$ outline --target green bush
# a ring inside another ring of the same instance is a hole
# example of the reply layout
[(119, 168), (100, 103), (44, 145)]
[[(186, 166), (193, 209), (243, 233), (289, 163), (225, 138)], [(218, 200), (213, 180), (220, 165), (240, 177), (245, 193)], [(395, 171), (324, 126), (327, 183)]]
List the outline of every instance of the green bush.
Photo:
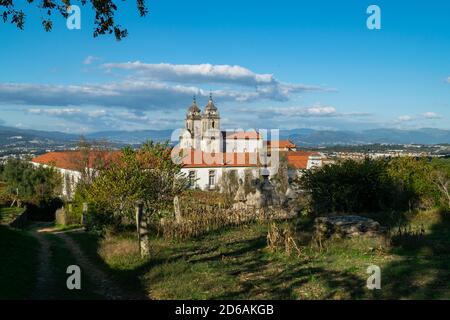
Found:
[(368, 212), (386, 210), (396, 208), (402, 205), (397, 202), (396, 193), (397, 189), (392, 178), (387, 174), (387, 161), (366, 159), (363, 161), (346, 160), (333, 165), (326, 166), (321, 169), (308, 171), (301, 177), (299, 183), (309, 194), (311, 198), (311, 204), (312, 210), (316, 213), (351, 213)]
[(411, 211), (419, 209), (430, 209), (437, 206), (450, 205), (450, 198), (448, 194), (450, 185), (450, 160), (436, 160), (418, 159), (410, 157), (399, 157), (391, 160), (383, 159), (374, 160), (368, 158), (362, 161), (346, 160), (319, 169), (307, 172), (297, 181), (310, 196), (312, 210), (316, 213), (349, 213)]

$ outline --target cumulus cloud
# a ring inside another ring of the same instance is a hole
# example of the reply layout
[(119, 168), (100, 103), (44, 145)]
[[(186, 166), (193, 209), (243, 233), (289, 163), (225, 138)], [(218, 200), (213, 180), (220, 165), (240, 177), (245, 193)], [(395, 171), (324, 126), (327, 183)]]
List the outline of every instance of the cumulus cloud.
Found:
[(35, 115), (43, 115), (56, 118), (63, 119), (73, 124), (77, 123), (83, 125), (84, 131), (89, 131), (108, 130), (112, 127), (118, 129), (126, 130), (131, 129), (135, 130), (141, 128), (145, 129), (152, 128), (164, 128), (173, 124), (173, 119), (166, 117), (163, 119), (148, 115), (143, 112), (118, 109), (108, 110), (103, 109), (79, 108), (52, 108), (48, 109), (38, 108), (31, 108), (24, 110), (27, 114)]
[[(209, 91), (194, 86), (176, 85), (152, 81), (125, 80), (121, 82), (104, 84), (62, 85), (0, 83), (0, 102), (14, 104), (42, 106), (71, 106), (94, 105), (109, 107), (122, 107), (134, 109), (152, 110), (162, 108), (177, 108), (184, 107), (194, 94), (199, 97), (205, 97), (209, 96)], [(261, 100), (285, 101), (289, 100), (288, 94), (303, 90), (295, 86), (288, 86), (281, 85), (274, 87), (255, 88), (255, 90), (240, 90), (224, 89), (212, 90), (214, 97), (223, 101), (250, 102)]]
[(173, 64), (165, 63), (153, 64), (136, 61), (135, 62), (115, 63), (106, 63), (101, 66), (110, 73), (115, 70), (132, 71), (134, 76), (155, 81), (161, 81), (181, 83), (206, 84), (224, 84), (238, 86), (253, 87), (265, 97), (271, 97), (278, 100), (285, 99), (291, 94), (316, 91), (323, 92), (336, 91), (336, 89), (319, 86), (310, 85), (285, 83), (276, 79), (273, 74), (260, 74), (241, 66), (233, 65), (191, 64)]
[(48, 109), (34, 108), (26, 110), (31, 114), (45, 115), (52, 116), (63, 117), (67, 117), (71, 118), (71, 117), (84, 115), (92, 118), (96, 118), (104, 116), (108, 113), (104, 109), (88, 111), (84, 111), (78, 108), (52, 108)]
[(264, 117), (264, 115), (270, 116), (295, 117), (304, 117), (302, 118), (315, 117), (319, 118), (328, 117), (361, 117), (371, 115), (367, 113), (362, 113), (352, 112), (350, 113), (338, 112), (336, 108), (332, 106), (328, 106), (317, 103), (311, 106), (305, 107), (274, 107), (261, 109), (256, 112), (260, 114), (259, 115)]
[(223, 65), (201, 64), (194, 65), (192, 64), (178, 64), (178, 65), (166, 63), (152, 64), (135, 61), (136, 62), (114, 63), (106, 63), (102, 65), (106, 70), (110, 71), (114, 69), (118, 69), (132, 71), (156, 80), (180, 82), (203, 83), (207, 82), (220, 83), (239, 83), (237, 84), (252, 86), (264, 84), (272, 84), (276, 82), (272, 74), (257, 74), (246, 68), (239, 66)]
[[(260, 74), (240, 66), (203, 64), (193, 65), (177, 65), (165, 63), (155, 64), (142, 63), (138, 61), (134, 62), (102, 64), (106, 70), (124, 70), (131, 73), (126, 75), (116, 82), (92, 84), (56, 85), (44, 84), (12, 83), (0, 83), (0, 103), (16, 104), (34, 106), (59, 107), (92, 105), (106, 107), (127, 108), (133, 110), (177, 109), (184, 108), (193, 95), (200, 97), (207, 97), (212, 84), (217, 88), (211, 92), (218, 101), (251, 102), (264, 100), (279, 101), (289, 101), (294, 94), (313, 91), (326, 92), (335, 90), (318, 86), (288, 83), (279, 81), (271, 74)], [(88, 65), (99, 58), (92, 56), (88, 56), (83, 63)]]
[[(29, 83), (0, 83), (0, 107), (14, 105), (27, 108), (29, 114), (57, 117), (75, 121), (118, 121), (154, 121), (143, 112), (180, 112), (188, 106), (193, 96), (206, 100), (211, 92), (218, 105), (229, 102), (248, 103), (250, 109), (255, 110), (251, 103), (270, 101), (283, 102), (290, 101), (298, 94), (308, 92), (335, 92), (335, 89), (312, 85), (282, 82), (271, 73), (258, 73), (242, 66), (201, 64), (170, 64), (166, 63), (152, 64), (137, 61), (133, 62), (102, 64), (103, 70), (113, 72), (116, 80), (100, 83), (66, 84), (68, 85)], [(326, 107), (314, 106), (308, 110), (279, 110), (277, 114), (296, 112), (304, 116), (337, 116), (337, 112)], [(89, 56), (83, 62), (86, 66), (100, 59), (94, 56)], [(91, 113), (86, 112), (86, 107), (94, 109)], [(119, 115), (118, 110), (124, 113)]]
[(397, 116), (396, 122), (409, 122), (414, 120), (414, 117), (407, 115), (403, 115), (398, 117)]
[(426, 112), (422, 114), (423, 117), (427, 119), (438, 119), (442, 118), (441, 115), (438, 114), (434, 112)]
[[(142, 109), (151, 110), (161, 108), (168, 108), (177, 104), (178, 106), (181, 101), (184, 105), (194, 95), (203, 96), (207, 96), (208, 93), (198, 88), (178, 85), (173, 87), (162, 83), (148, 82), (125, 81), (118, 83), (102, 84), (68, 85), (16, 84), (7, 83), (0, 84), (0, 102), (34, 106), (72, 106), (95, 105), (109, 107), (123, 107), (131, 109)], [(233, 95), (224, 93), (220, 95), (229, 99), (234, 99)]]

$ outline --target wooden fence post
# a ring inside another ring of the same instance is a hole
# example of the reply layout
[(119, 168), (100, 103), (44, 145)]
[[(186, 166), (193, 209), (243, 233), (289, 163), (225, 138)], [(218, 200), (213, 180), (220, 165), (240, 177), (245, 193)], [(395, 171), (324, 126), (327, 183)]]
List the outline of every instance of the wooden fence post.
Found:
[[(82, 212), (81, 223), (84, 229), (86, 230), (87, 224), (87, 219), (88, 207), (88, 203), (86, 202), (83, 203)], [(69, 210), (71, 213), (72, 209), (72, 206), (73, 205), (69, 204)]]
[(142, 258), (148, 257), (150, 255), (149, 244), (149, 238), (148, 233), (149, 233), (147, 220), (144, 216), (143, 211), (143, 204), (144, 203), (140, 202), (136, 204), (136, 222), (138, 237), (139, 248), (140, 254)]

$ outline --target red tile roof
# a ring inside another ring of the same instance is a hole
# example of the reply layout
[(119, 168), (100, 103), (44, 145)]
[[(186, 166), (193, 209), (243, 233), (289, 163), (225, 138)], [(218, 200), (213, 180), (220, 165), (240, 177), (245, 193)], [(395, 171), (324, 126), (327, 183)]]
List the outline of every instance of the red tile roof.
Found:
[(250, 131), (246, 132), (247, 131), (237, 132), (229, 132), (225, 131), (226, 137), (226, 139), (253, 139), (257, 140), (260, 139), (260, 135), (258, 132), (254, 131)]
[[(185, 150), (182, 159), (183, 167), (188, 168), (229, 167), (257, 167), (261, 165), (258, 153), (207, 153), (196, 150)], [(50, 152), (33, 158), (31, 162), (48, 165), (52, 165), (58, 168), (73, 170), (80, 170), (84, 163), (83, 158), (86, 156), (80, 151), (65, 151), (63, 152)], [(311, 156), (321, 156), (319, 152), (290, 151), (286, 153), (288, 163), (295, 168), (300, 169), (306, 169), (308, 161)], [(94, 151), (89, 154), (88, 167), (92, 168), (96, 166), (96, 162), (102, 162), (106, 164), (111, 161), (117, 161), (121, 151)], [(172, 149), (172, 155), (179, 155), (180, 149)]]
[(311, 156), (321, 156), (320, 153), (316, 152), (295, 151), (292, 151), (286, 153), (287, 159), (289, 164), (295, 168), (298, 169), (307, 169), (308, 160), (309, 160)]
[[(296, 145), (290, 141), (288, 140), (282, 140), (278, 141), (267, 141), (267, 146), (272, 149), (272, 145), (274, 145), (273, 147), (276, 147), (282, 149), (291, 149), (296, 147)], [(278, 146), (277, 146), (274, 144), (278, 143)]]
[(216, 167), (256, 167), (260, 165), (258, 153), (208, 153), (197, 150), (184, 150), (182, 154), (180, 149), (175, 149), (172, 151), (172, 155), (178, 155), (182, 159), (183, 167), (187, 168)]
[(93, 168), (102, 162), (104, 164), (117, 159), (120, 153), (119, 151), (92, 151), (87, 155), (80, 151), (64, 151), (62, 152), (50, 152), (36, 157), (32, 159), (32, 162), (45, 165), (52, 165), (58, 168), (66, 169), (71, 170), (79, 170), (83, 167), (86, 162), (89, 168)]

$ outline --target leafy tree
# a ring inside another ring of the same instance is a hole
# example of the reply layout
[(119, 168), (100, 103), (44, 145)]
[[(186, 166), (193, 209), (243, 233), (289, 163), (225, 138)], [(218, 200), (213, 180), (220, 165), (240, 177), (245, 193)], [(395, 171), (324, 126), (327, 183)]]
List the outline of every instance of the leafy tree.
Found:
[[(128, 34), (127, 30), (123, 28), (118, 24), (114, 20), (117, 9), (117, 1), (111, 0), (80, 0), (76, 1), (66, 0), (27, 0), (25, 5), (34, 5), (41, 9), (45, 12), (41, 22), (46, 31), (51, 31), (53, 24), (51, 17), (53, 13), (60, 14), (64, 19), (68, 17), (67, 9), (72, 4), (81, 4), (83, 7), (89, 3), (92, 7), (95, 13), (94, 30), (94, 37), (106, 34), (114, 34), (117, 40), (120, 40)], [(26, 15), (22, 7), (18, 9), (15, 0), (0, 0), (0, 7), (5, 9), (0, 13), (4, 22), (9, 21), (20, 29), (24, 29)], [(145, 4), (145, 0), (136, 0), (138, 12), (141, 17), (145, 16), (148, 12)]]
[(450, 209), (450, 159), (435, 159), (432, 163), (433, 169), (430, 175), (430, 179), (439, 192), (442, 199), (440, 203)]
[(36, 204), (48, 202), (57, 196), (61, 190), (61, 176), (54, 168), (41, 166), (37, 167), (34, 166), (29, 162), (16, 159), (11, 159), (6, 162), (2, 175), (2, 179), (6, 184), (7, 191), (19, 200)]
[(121, 219), (132, 219), (136, 203), (142, 201), (144, 205), (144, 209), (148, 216), (166, 210), (172, 206), (174, 196), (179, 193), (186, 186), (186, 182), (180, 173), (181, 166), (174, 163), (171, 158), (170, 149), (168, 143), (154, 143), (149, 141), (136, 151), (129, 147), (122, 149), (119, 158), (99, 172), (98, 176), (86, 190), (88, 198), (91, 202), (96, 204), (98, 212), (108, 212)]
[(432, 173), (432, 168), (426, 159), (418, 159), (411, 157), (399, 157), (391, 160), (387, 168), (389, 176), (393, 178), (399, 190), (397, 190), (397, 197), (401, 197), (401, 201), (406, 202), (409, 210), (419, 207), (429, 208), (433, 206), (437, 196), (437, 193), (434, 185), (429, 181)]

